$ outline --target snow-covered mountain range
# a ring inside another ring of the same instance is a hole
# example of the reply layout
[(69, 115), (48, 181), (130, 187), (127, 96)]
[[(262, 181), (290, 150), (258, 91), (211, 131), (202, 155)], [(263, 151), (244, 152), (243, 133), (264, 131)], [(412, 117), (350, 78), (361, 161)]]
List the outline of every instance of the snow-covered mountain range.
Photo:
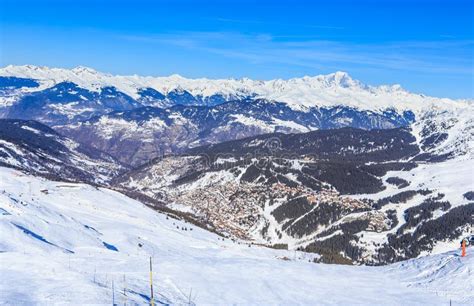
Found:
[(304, 109), (316, 106), (323, 107), (330, 107), (342, 105), (357, 108), (363, 110), (381, 111), (391, 108), (398, 111), (409, 110), (416, 112), (432, 107), (438, 107), (443, 109), (468, 103), (470, 101), (456, 101), (430, 97), (420, 94), (413, 94), (396, 85), (370, 86), (353, 79), (346, 72), (338, 72), (330, 74), (284, 80), (280, 79), (265, 81), (246, 79), (187, 79), (178, 75), (174, 75), (167, 77), (119, 76), (99, 72), (87, 67), (79, 67), (71, 69), (52, 68), (27, 65), (23, 66), (8, 66), (0, 69), (0, 76), (7, 77), (16, 77), (36, 80), (40, 86), (26, 88), (27, 93), (50, 88), (62, 82), (72, 82), (81, 88), (100, 93), (104, 87), (114, 87), (119, 91), (137, 100), (143, 97), (150, 97), (152, 92), (159, 98), (155, 91), (165, 96), (180, 96), (184, 99), (187, 95), (191, 95), (189, 99), (206, 104), (215, 104), (221, 102), (253, 97), (284, 102), (296, 109)]
[(101, 73), (89, 68), (79, 67), (72, 70), (32, 66), (8, 66), (0, 69), (0, 117), (16, 119), (36, 120), (54, 127), (67, 136), (109, 153), (122, 162), (135, 166), (162, 155), (182, 152), (191, 147), (274, 132), (298, 133), (321, 129), (348, 127), (367, 129), (394, 128), (411, 125), (418, 119), (425, 118), (431, 114), (445, 113), (449, 116), (464, 120), (473, 116), (474, 108), (471, 101), (434, 98), (408, 92), (397, 86), (382, 86), (376, 87), (365, 85), (342, 72), (327, 75), (286, 80), (256, 81), (248, 79), (234, 80), (187, 79), (179, 76), (161, 77), (117, 76)]

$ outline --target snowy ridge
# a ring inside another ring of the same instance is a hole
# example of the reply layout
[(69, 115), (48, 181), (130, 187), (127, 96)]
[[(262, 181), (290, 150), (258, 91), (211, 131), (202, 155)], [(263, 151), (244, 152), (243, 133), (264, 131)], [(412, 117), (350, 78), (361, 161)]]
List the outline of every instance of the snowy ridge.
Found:
[(104, 153), (78, 143), (70, 139), (58, 134), (53, 130), (46, 126), (34, 121), (15, 120), (7, 119), (0, 119), (0, 165), (11, 167), (30, 173), (69, 180), (93, 182), (94, 183), (105, 183), (125, 168), (108, 155)]
[(441, 156), (446, 155), (451, 157), (464, 155), (466, 159), (474, 159), (474, 108), (462, 110), (458, 109), (439, 111), (430, 111), (421, 116), (417, 122), (412, 125), (412, 129), (420, 144), (422, 151), (429, 154)]
[[(148, 259), (153, 256), (155, 302), (167, 304), (218, 305), (243, 304), (277, 305), (299, 304), (312, 305), (323, 302), (334, 305), (423, 305), (447, 305), (451, 299), (455, 305), (468, 304), (474, 299), (472, 277), (474, 250), (468, 248), (468, 257), (460, 258), (457, 251), (416, 259), (383, 267), (346, 266), (311, 263), (312, 255), (234, 243), (186, 223), (162, 215), (136, 201), (110, 190), (87, 185), (56, 182), (25, 175), (12, 169), (0, 168), (0, 231), (0, 271), (1, 275), (0, 290), (2, 301), (8, 304), (110, 304), (114, 295), (116, 303), (144, 304), (149, 302)], [(342, 283), (344, 287), (333, 285)]]
[(41, 87), (25, 89), (27, 91), (43, 90), (65, 81), (73, 82), (79, 86), (94, 91), (100, 91), (102, 87), (112, 86), (135, 99), (139, 97), (139, 88), (152, 88), (164, 94), (174, 91), (179, 92), (185, 90), (194, 96), (205, 97), (220, 95), (229, 100), (238, 98), (253, 97), (263, 98), (287, 103), (294, 109), (303, 110), (314, 106), (325, 107), (343, 105), (361, 109), (378, 111), (393, 108), (400, 111), (410, 110), (416, 113), (433, 108), (439, 109), (464, 108), (472, 107), (472, 101), (430, 97), (420, 94), (415, 94), (402, 89), (400, 85), (385, 85), (376, 87), (363, 84), (353, 79), (346, 72), (338, 72), (330, 74), (284, 80), (280, 79), (266, 81), (252, 80), (247, 78), (239, 79), (189, 79), (176, 75), (165, 77), (121, 76), (102, 73), (86, 67), (78, 67), (71, 69), (40, 67), (31, 65), (19, 66), (11, 65), (0, 69), (0, 76), (11, 76), (34, 79), (40, 81)]

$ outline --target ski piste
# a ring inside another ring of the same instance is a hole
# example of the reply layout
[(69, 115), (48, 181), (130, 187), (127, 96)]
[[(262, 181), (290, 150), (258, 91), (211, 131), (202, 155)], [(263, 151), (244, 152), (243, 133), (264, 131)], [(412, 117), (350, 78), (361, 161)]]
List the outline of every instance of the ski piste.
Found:
[[(362, 304), (449, 304), (468, 304), (473, 298), (472, 267), (474, 263), (472, 247), (467, 247), (467, 257), (461, 257), (461, 249), (446, 248), (444, 253), (422, 257), (386, 266), (377, 267), (316, 264), (312, 262), (316, 254), (271, 249), (223, 238), (200, 228), (157, 212), (141, 203), (112, 190), (81, 184), (47, 180), (6, 168), (0, 168), (1, 192), (1, 263), (1, 276), (0, 289), (2, 300), (15, 304), (42, 303), (109, 304), (114, 299), (119, 304), (126, 298), (128, 304), (150, 303), (150, 259), (153, 263), (153, 283), (155, 303), (174, 304), (314, 304), (323, 300), (333, 304), (346, 304), (352, 301)], [(340, 291), (341, 280), (346, 288)], [(107, 248), (104, 243), (115, 248)]]

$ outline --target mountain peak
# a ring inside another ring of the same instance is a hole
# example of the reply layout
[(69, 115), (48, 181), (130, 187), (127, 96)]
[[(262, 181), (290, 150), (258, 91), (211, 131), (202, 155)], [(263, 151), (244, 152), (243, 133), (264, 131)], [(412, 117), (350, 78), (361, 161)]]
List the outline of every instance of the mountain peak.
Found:
[(173, 74), (167, 77), (170, 79), (175, 80), (181, 80), (185, 79), (184, 77), (178, 74)]
[(91, 68), (83, 66), (78, 66), (72, 69), (71, 70), (71, 71), (77, 74), (86, 73), (93, 74), (97, 74), (99, 73), (95, 70)]
[(333, 75), (337, 78), (340, 79), (347, 78), (352, 79), (351, 77), (347, 72), (343, 71), (335, 71), (337, 72), (331, 74), (329, 75)]
[(366, 87), (362, 83), (358, 81), (353, 79), (347, 72), (339, 71), (337, 71), (337, 72), (329, 74), (323, 76), (323, 80), (329, 85), (341, 87), (345, 88), (356, 87)]
[(18, 73), (22, 71), (25, 72), (45, 71), (50, 69), (49, 67), (45, 66), (39, 66), (27, 64), (28, 65), (9, 65), (5, 67), (0, 69), (11, 73)]

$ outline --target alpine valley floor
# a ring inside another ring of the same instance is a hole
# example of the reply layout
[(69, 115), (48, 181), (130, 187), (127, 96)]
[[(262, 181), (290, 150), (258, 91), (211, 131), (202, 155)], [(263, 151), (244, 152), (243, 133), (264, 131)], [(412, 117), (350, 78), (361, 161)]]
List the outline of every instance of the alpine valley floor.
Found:
[(156, 304), (239, 305), (296, 305), (450, 305), (470, 305), (474, 299), (474, 250), (469, 248), (467, 257), (460, 258), (456, 243), (446, 246), (446, 252), (381, 267), (329, 265), (310, 262), (316, 255), (291, 251), (277, 250), (231, 241), (154, 211), (144, 205), (117, 192), (84, 184), (76, 184), (50, 181), (6, 168), (0, 168), (0, 303), (16, 305), (49, 304), (110, 304), (113, 300), (118, 304), (145, 304), (149, 302), (150, 291), (149, 276), (149, 256), (153, 258), (153, 283)]

